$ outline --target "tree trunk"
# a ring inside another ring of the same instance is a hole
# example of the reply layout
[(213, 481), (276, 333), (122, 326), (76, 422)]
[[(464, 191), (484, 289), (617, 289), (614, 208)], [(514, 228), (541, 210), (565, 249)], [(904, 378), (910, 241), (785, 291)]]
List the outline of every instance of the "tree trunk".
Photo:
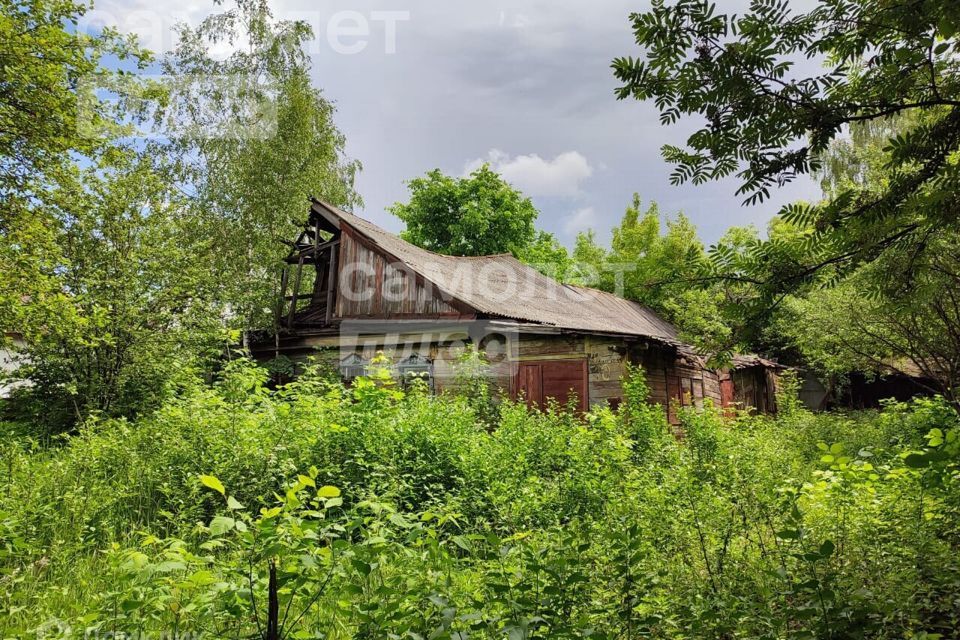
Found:
[(268, 605), (265, 640), (279, 640), (279, 611), (278, 592), (276, 563), (273, 558), (269, 562), (268, 603)]

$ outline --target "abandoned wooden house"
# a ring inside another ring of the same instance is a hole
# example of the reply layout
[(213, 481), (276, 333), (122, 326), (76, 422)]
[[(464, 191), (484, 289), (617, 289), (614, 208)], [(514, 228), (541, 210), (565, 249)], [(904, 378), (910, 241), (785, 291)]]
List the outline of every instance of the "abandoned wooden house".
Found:
[[(720, 375), (736, 381), (738, 377), (708, 368), (692, 348), (680, 341), (675, 328), (645, 306), (605, 292), (557, 282), (507, 254), (477, 257), (456, 257), (436, 254), (415, 246), (361, 218), (320, 201), (313, 201), (307, 225), (293, 245), (281, 283), (286, 306), (280, 334), (257, 342), (252, 349), (256, 357), (264, 361), (281, 355), (295, 361), (314, 355), (333, 360), (345, 380), (361, 375), (377, 352), (387, 353), (401, 380), (411, 373), (426, 377), (431, 388), (439, 392), (455, 383), (455, 362), (469, 343), (487, 354), (491, 383), (505, 394), (543, 408), (551, 399), (563, 404), (571, 401), (582, 411), (605, 403), (615, 408), (622, 399), (621, 378), (628, 362), (644, 366), (653, 402), (661, 404), (675, 422), (675, 405), (702, 406), (704, 400), (736, 402), (736, 392), (724, 399)], [(768, 391), (751, 390), (743, 400), (758, 399), (756, 407), (773, 410)]]

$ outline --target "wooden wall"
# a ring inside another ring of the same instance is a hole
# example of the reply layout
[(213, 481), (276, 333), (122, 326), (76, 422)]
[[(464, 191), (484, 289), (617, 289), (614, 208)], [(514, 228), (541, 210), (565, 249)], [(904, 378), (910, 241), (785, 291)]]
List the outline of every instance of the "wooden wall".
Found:
[(707, 399), (714, 406), (721, 406), (720, 380), (718, 372), (703, 367), (700, 361), (694, 357), (677, 354), (673, 349), (658, 346), (654, 343), (639, 344), (631, 351), (631, 360), (644, 368), (650, 390), (650, 402), (663, 406), (671, 423), (678, 423), (676, 405), (703, 408)]
[(757, 366), (733, 370), (728, 373), (733, 386), (733, 403), (741, 409), (755, 409), (758, 413), (776, 414), (776, 395), (778, 383), (778, 377), (774, 371), (763, 367)]
[[(511, 334), (505, 346), (492, 355), (490, 370), (491, 389), (503, 396), (516, 395), (516, 374), (520, 363), (553, 360), (580, 360), (585, 363), (590, 409), (606, 405), (617, 408), (623, 400), (622, 381), (628, 361), (643, 366), (650, 390), (649, 402), (662, 406), (671, 422), (678, 422), (673, 405), (703, 407), (708, 398), (714, 406), (721, 406), (720, 379), (717, 371), (703, 368), (697, 359), (677, 355), (675, 349), (653, 343), (638, 343), (610, 337), (560, 334), (521, 334)], [(433, 364), (434, 388), (438, 393), (456, 386), (456, 360), (469, 337), (466, 333), (458, 339), (459, 344), (426, 342), (417, 336), (392, 336), (388, 347), (386, 340), (378, 341), (375, 336), (365, 336), (364, 346), (355, 348), (365, 358), (371, 358), (378, 350), (385, 349), (395, 361), (414, 352), (430, 358)], [(327, 346), (339, 350), (340, 359), (355, 350), (351, 347), (338, 347), (337, 336), (331, 336), (319, 340), (313, 347)], [(287, 351), (289, 356), (296, 358), (300, 355)], [(305, 343), (304, 349), (312, 349)]]
[(622, 400), (622, 389), (621, 380), (626, 371), (626, 346), (622, 340), (592, 336), (586, 338), (586, 353), (588, 362), (590, 401), (592, 407), (607, 404), (613, 408), (618, 408)]
[(589, 398), (591, 408), (606, 404), (616, 408), (623, 400), (622, 380), (628, 361), (643, 366), (650, 389), (650, 403), (662, 405), (672, 423), (677, 421), (671, 400), (675, 400), (681, 406), (703, 407), (707, 398), (715, 407), (721, 405), (719, 372), (704, 368), (697, 359), (678, 355), (674, 349), (651, 342), (631, 345), (619, 338), (596, 336), (528, 336), (520, 335), (514, 357), (517, 361), (551, 359), (587, 359)]
[(458, 310), (443, 300), (439, 293), (409, 270), (398, 264), (394, 264), (378, 252), (373, 250), (345, 226), (341, 238), (338, 266), (339, 279), (335, 314), (340, 318), (381, 318), (462, 316)]

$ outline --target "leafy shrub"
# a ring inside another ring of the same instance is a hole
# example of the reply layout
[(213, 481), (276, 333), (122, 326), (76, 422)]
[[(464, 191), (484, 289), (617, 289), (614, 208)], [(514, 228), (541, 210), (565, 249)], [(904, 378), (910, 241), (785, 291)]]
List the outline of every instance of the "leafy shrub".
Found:
[(9, 609), (0, 621), (1, 637), (50, 636), (51, 625), (106, 634), (202, 632), (220, 637), (462, 637), (850, 638), (951, 637), (960, 624), (960, 444), (957, 414), (939, 398), (889, 404), (875, 413), (811, 414), (796, 407), (777, 418), (741, 416), (730, 420), (714, 409), (681, 411), (682, 439), (669, 434), (661, 410), (645, 406), (642, 372), (631, 371), (619, 414), (603, 408), (582, 416), (557, 405), (542, 413), (507, 401), (498, 406), (492, 430), (469, 397), (401, 390), (377, 372), (347, 388), (310, 369), (290, 384), (270, 390), (265, 371), (245, 361), (234, 361), (213, 384), (194, 383), (142, 420), (93, 420), (59, 443), (42, 445), (12, 433), (4, 440), (0, 508), (0, 589)]

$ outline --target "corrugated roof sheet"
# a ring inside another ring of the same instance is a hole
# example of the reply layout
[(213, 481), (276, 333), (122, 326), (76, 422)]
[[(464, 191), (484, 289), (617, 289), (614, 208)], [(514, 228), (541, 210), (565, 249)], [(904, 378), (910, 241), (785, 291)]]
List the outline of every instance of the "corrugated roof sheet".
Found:
[(445, 256), (415, 246), (363, 219), (324, 202), (316, 201), (315, 206), (322, 207), (440, 289), (445, 294), (460, 300), (481, 313), (493, 316), (578, 331), (651, 337), (671, 344), (679, 344), (676, 328), (645, 305), (591, 288), (562, 284), (544, 275), (508, 254), (474, 257)]

